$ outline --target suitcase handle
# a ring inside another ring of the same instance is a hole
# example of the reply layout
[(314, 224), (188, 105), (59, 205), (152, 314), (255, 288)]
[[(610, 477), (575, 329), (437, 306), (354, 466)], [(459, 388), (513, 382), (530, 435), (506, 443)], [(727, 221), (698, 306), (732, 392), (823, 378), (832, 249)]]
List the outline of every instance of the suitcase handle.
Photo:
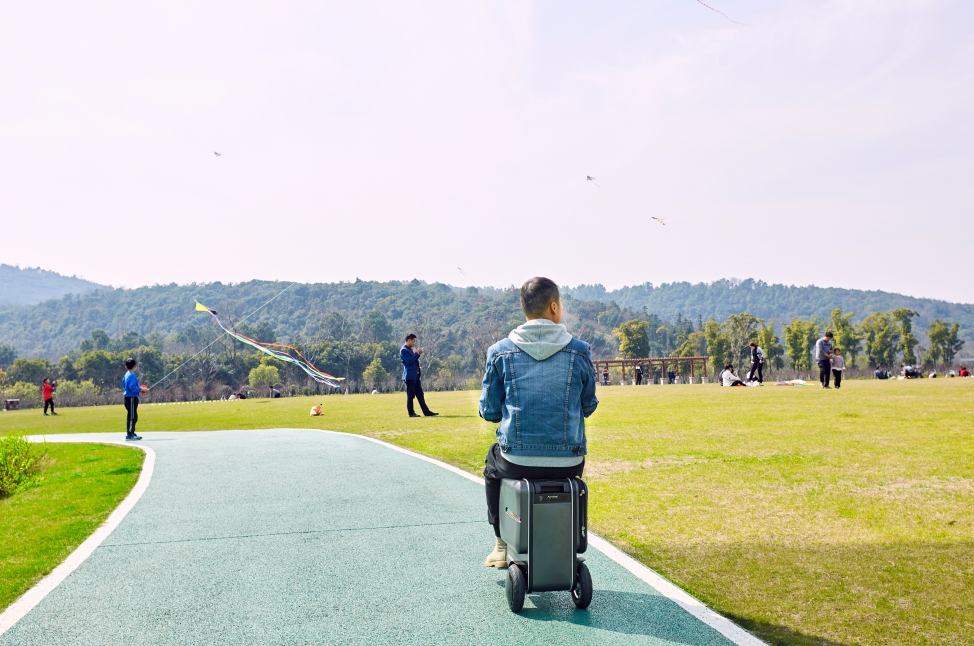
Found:
[(568, 483), (566, 480), (556, 480), (552, 481), (531, 481), (535, 488), (535, 493), (564, 493), (570, 491)]

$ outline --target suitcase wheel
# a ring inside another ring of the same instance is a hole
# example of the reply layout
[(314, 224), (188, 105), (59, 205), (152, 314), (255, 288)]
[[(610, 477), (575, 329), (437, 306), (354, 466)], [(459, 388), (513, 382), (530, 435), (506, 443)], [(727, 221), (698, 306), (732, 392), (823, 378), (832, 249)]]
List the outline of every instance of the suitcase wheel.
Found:
[(515, 613), (519, 613), (523, 608), (525, 593), (525, 574), (517, 564), (511, 563), (508, 569), (508, 575), (506, 580), (505, 589), (510, 610)]
[(593, 589), (591, 576), (589, 570), (584, 562), (579, 562), (577, 567), (576, 582), (575, 586), (571, 591), (572, 600), (577, 608), (584, 609), (588, 607), (592, 601)]

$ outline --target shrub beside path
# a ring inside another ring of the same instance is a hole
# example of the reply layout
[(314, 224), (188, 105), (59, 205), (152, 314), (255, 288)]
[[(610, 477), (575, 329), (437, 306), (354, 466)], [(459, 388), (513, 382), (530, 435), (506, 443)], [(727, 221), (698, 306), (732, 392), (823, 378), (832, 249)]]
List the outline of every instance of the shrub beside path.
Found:
[[(156, 453), (153, 475), (145, 493), (106, 540), (83, 563), (0, 638), (0, 645), (119, 644), (378, 644), (684, 644), (724, 646), (734, 643), (596, 549), (586, 554), (597, 589), (588, 611), (575, 610), (567, 592), (529, 595), (521, 616), (508, 612), (503, 587), (505, 572), (481, 566), (492, 537), (484, 517), (482, 487), (453, 472), (404, 452), (354, 436), (296, 429), (147, 434), (143, 443)], [(85, 434), (58, 440), (118, 441), (121, 434)]]

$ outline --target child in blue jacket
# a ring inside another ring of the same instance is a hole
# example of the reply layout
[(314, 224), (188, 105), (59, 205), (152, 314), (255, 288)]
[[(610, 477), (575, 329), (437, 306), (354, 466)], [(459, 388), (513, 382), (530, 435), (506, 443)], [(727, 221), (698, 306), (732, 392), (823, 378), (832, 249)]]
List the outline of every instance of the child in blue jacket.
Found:
[(141, 440), (142, 438), (135, 433), (136, 422), (138, 421), (137, 407), (138, 408), (140, 394), (148, 390), (147, 386), (140, 386), (136, 374), (134, 373), (137, 363), (132, 357), (125, 360), (125, 366), (128, 371), (123, 379), (124, 401), (124, 405), (127, 412), (126, 440)]

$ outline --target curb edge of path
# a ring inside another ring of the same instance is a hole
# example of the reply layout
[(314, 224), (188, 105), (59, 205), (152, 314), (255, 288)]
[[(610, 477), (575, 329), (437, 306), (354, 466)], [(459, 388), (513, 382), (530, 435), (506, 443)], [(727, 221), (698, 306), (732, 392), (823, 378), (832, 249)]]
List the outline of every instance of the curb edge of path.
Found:
[[(156, 454), (150, 447), (122, 442), (95, 441), (90, 443), (117, 445), (143, 451), (145, 458), (139, 478), (133, 488), (126, 497), (112, 512), (105, 521), (62, 562), (30, 589), (0, 613), (0, 637), (11, 628), (85, 561), (112, 532), (135, 505), (146, 490), (152, 476)], [(79, 439), (54, 440), (52, 442), (73, 443), (87, 443)]]
[[(765, 642), (713, 610), (651, 569), (626, 554), (593, 532), (589, 532), (589, 544), (644, 582), (692, 616), (721, 634), (738, 646), (768, 646)], [(485, 480), (444, 462), (377, 439), (362, 435), (317, 429), (305, 429), (319, 432), (340, 435), (352, 435), (420, 459), (441, 467), (483, 486)]]
[[(147, 488), (154, 468), (155, 452), (147, 446), (121, 442), (99, 441), (94, 443), (123, 446), (144, 451), (147, 455), (140, 476), (134, 488), (102, 525), (57, 567), (0, 614), (0, 637), (11, 628), (87, 559), (118, 525), (127, 513), (133, 508)], [(768, 646), (767, 644), (698, 600), (648, 567), (637, 561), (594, 533), (589, 532), (589, 544), (644, 582), (692, 616), (716, 631), (738, 646)], [(483, 479), (444, 462), (372, 437), (357, 434), (319, 429), (290, 429), (311, 431), (335, 435), (356, 437), (433, 464), (480, 485), (484, 485)], [(84, 443), (83, 439), (54, 439), (53, 441)]]

